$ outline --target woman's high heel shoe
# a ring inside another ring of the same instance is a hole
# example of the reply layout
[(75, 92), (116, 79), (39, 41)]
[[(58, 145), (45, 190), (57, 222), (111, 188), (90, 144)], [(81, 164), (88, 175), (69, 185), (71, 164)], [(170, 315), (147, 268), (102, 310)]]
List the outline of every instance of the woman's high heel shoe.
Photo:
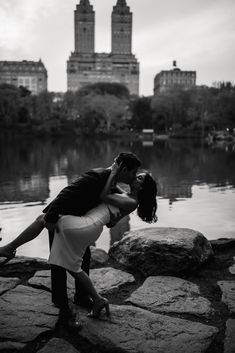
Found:
[(12, 248), (9, 246), (2, 246), (4, 247), (0, 247), (0, 259), (1, 257), (6, 258), (4, 261), (0, 262), (0, 266), (2, 266), (8, 262), (15, 257), (16, 253), (16, 249)]
[(101, 298), (100, 300), (96, 301), (94, 301), (94, 305), (92, 310), (88, 315), (88, 317), (93, 318), (99, 318), (99, 316), (101, 312), (102, 309), (105, 308), (106, 314), (108, 316), (110, 316), (109, 303), (107, 299), (105, 298)]

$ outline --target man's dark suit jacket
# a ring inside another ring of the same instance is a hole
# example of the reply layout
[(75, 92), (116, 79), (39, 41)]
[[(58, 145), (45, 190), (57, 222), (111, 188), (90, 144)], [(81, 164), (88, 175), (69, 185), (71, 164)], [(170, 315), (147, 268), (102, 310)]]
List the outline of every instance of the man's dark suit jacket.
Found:
[(99, 168), (93, 169), (85, 173), (79, 177), (73, 182), (62, 190), (58, 195), (43, 211), (45, 214), (45, 218), (46, 222), (52, 223), (56, 223), (60, 215), (67, 215), (82, 216), (88, 211), (95, 207), (100, 203), (101, 203), (100, 194), (105, 184), (110, 173), (110, 169)]

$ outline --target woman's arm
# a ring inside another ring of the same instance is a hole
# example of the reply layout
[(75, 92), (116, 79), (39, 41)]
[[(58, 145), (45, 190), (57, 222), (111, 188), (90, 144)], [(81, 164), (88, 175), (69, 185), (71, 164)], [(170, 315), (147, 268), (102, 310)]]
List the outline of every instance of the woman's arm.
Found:
[(111, 189), (113, 184), (116, 180), (117, 175), (121, 168), (121, 166), (118, 166), (116, 162), (114, 162), (111, 168), (111, 172), (103, 189), (100, 195), (100, 197), (103, 201), (115, 206), (129, 213), (133, 211), (137, 206), (137, 202), (135, 199), (131, 198), (126, 194), (128, 193), (121, 193), (123, 194), (115, 193), (111, 194)]
[(126, 194), (119, 194), (113, 193), (115, 194), (109, 194), (104, 197), (103, 200), (104, 201), (112, 205), (117, 207), (121, 210), (125, 211), (125, 213), (130, 213), (136, 209), (138, 204), (137, 205), (137, 201), (135, 199), (131, 198)]

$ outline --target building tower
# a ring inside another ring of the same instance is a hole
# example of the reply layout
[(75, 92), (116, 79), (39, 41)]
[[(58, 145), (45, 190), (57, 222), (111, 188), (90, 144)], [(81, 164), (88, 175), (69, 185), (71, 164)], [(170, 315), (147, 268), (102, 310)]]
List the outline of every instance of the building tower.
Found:
[(93, 6), (89, 4), (89, 0), (80, 0), (80, 4), (76, 6), (76, 10), (74, 12), (74, 19), (75, 37), (74, 35), (75, 41), (75, 52), (80, 53), (94, 53), (95, 45), (95, 14), (93, 10)]
[(132, 14), (125, 0), (117, 0), (116, 4), (113, 8), (112, 15), (112, 51), (109, 53), (98, 53), (94, 51), (95, 23), (95, 14), (89, 0), (80, 0), (79, 4), (74, 12), (75, 16), (75, 51), (72, 52), (67, 62), (67, 84), (68, 90), (75, 91), (87, 85), (99, 82), (119, 83), (126, 86), (131, 94), (138, 95), (139, 89), (139, 64), (134, 54), (132, 54)]
[(117, 4), (113, 7), (112, 16), (112, 44), (111, 48), (113, 54), (131, 54), (132, 50), (132, 14), (129, 7), (126, 3), (126, 0), (117, 0)]

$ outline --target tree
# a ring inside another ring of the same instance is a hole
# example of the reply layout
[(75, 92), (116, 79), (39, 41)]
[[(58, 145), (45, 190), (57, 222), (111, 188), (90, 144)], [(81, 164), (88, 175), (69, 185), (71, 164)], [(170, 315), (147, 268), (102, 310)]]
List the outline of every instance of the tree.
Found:
[(152, 121), (153, 111), (151, 105), (151, 97), (141, 97), (131, 101), (130, 104), (131, 115), (132, 115), (130, 123), (134, 129), (140, 130), (144, 128), (152, 128)]
[(121, 99), (128, 99), (129, 97), (129, 91), (127, 87), (119, 83), (118, 83), (99, 82), (94, 84), (87, 85), (80, 89), (77, 93), (78, 96), (83, 96), (83, 97), (91, 94), (94, 95), (103, 95), (107, 94), (115, 96)]
[(18, 113), (20, 105), (20, 90), (16, 87), (12, 85), (5, 84), (1, 84), (3, 85), (0, 85), (0, 120), (2, 124), (8, 126), (18, 122)]
[(91, 95), (86, 98), (86, 102), (83, 106), (82, 115), (88, 117), (92, 115), (91, 112), (97, 117), (100, 117), (100, 125), (102, 125), (102, 121), (105, 121), (106, 128), (106, 132), (108, 135), (111, 131), (112, 126), (116, 121), (121, 119), (125, 112), (126, 102), (113, 95), (109, 94), (97, 95)]

